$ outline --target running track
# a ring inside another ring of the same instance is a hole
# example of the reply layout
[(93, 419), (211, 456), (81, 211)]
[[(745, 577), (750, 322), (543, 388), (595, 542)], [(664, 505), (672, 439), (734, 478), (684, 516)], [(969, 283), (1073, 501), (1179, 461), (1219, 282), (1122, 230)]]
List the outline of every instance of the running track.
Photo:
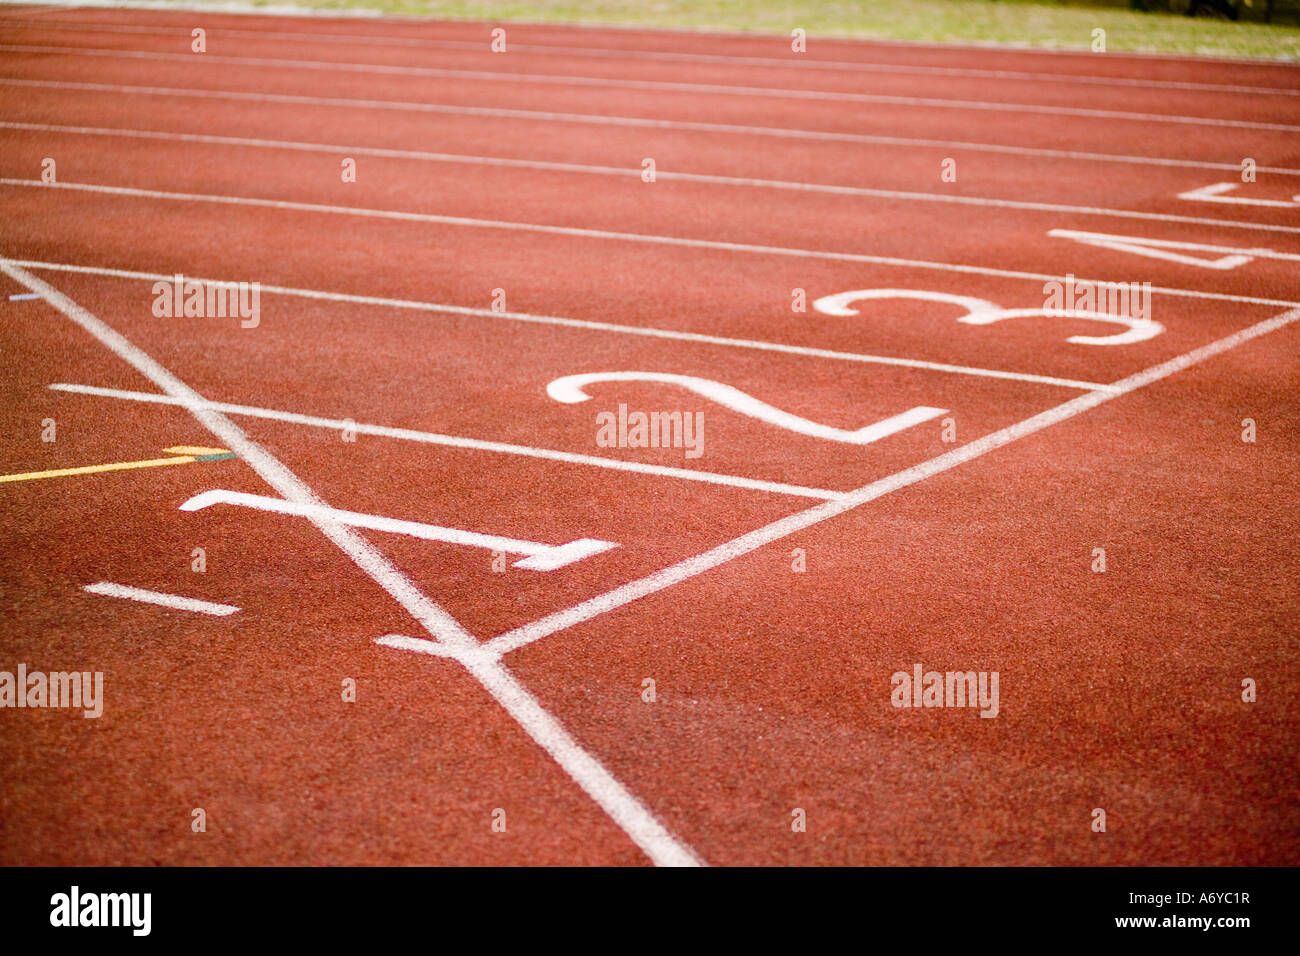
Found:
[[(510, 25), (504, 54), (489, 50), (491, 25), (9, 7), (0, 10), (3, 474), (152, 459), (174, 445), (228, 448), (237, 458), (0, 484), (1, 669), (103, 671), (106, 709), (98, 721), (53, 708), (0, 713), (0, 863), (133, 864), (1296, 864), (1299, 599), (1300, 69), (1281, 65), (823, 41), (796, 55), (785, 38)], [(637, 371), (709, 380), (823, 427), (854, 430), (919, 407), (943, 411), (866, 445), (802, 433), (719, 404), (672, 381), (597, 381), (584, 404), (555, 401), (546, 386), (569, 375)], [(1129, 325), (1041, 314), (1045, 280), (1066, 276), (1151, 284), (1155, 334), (1119, 344), (1070, 341), (1124, 335)], [(618, 546), (551, 571), (493, 570), (491, 548), (344, 524), (318, 506), (548, 545), (592, 537)], [(924, 669), (1000, 672), (1000, 714), (890, 706), (891, 673)], [(152, 283), (175, 275), (261, 284), (261, 320), (154, 317)], [(598, 447), (594, 412), (629, 409), (703, 411), (706, 451)], [(83, 590), (102, 581), (239, 608), (221, 616)], [(230, 504), (179, 509), (211, 489), (285, 500), (307, 517)], [(854, 289), (904, 292), (831, 315), (813, 302)], [(964, 323), (960, 295), (1027, 312), (987, 324)], [(190, 51), (192, 28), (206, 29), (206, 53)]]

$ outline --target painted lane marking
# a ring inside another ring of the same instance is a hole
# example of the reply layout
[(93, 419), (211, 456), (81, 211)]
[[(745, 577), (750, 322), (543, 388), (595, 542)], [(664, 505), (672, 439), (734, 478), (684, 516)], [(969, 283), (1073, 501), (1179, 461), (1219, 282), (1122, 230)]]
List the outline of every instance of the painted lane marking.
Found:
[[(1220, 118), (1018, 103), (816, 90), (757, 87), (729, 84), (714, 84), (625, 79), (610, 77), (540, 73), (507, 73), (492, 71), (260, 57), (229, 56), (205, 53), (204, 62), (256, 67), (407, 76), (442, 77), (479, 81), (558, 86), (580, 86), (755, 97), (882, 104), (926, 108), (1032, 114), (1288, 132), (1300, 132), (1300, 125)], [(16, 44), (0, 44), (0, 52), (150, 60), (193, 63), (193, 54), (120, 49)]]
[(84, 586), (82, 590), (93, 594), (137, 601), (182, 610), (216, 616), (226, 616), (237, 612), (241, 609), (236, 606), (212, 602), (108, 582), (99, 582), (94, 584)]
[(810, 421), (769, 405), (738, 389), (720, 382), (687, 375), (633, 371), (576, 374), (556, 379), (548, 384), (547, 393), (557, 401), (568, 404), (580, 403), (591, 398), (583, 389), (588, 385), (600, 382), (651, 382), (675, 385), (685, 388), (741, 414), (796, 433), (827, 440), (862, 445), (873, 443), (898, 432), (946, 413), (947, 409), (919, 406), (902, 413), (856, 430), (841, 429)]
[(32, 294), (15, 294), (8, 297), (9, 301), (24, 301), (37, 300), (41, 298), (38, 294)]
[[(349, 294), (263, 284), (259, 286), (262, 294), (276, 294), (322, 301), (341, 302), (427, 312), (452, 314), (593, 330), (655, 338), (774, 352), (810, 357), (912, 368), (1089, 390), (1106, 389), (1107, 385), (1101, 383), (1016, 372), (963, 366), (897, 357), (845, 352), (757, 340), (738, 339), (698, 333), (518, 312), (497, 312), (487, 309), (428, 302)], [(9, 260), (15, 264), (26, 268), (150, 281), (171, 281), (174, 277), (153, 273), (53, 263), (33, 260)], [(1153, 286), (1153, 292), (1175, 296), (1243, 302), (1250, 304), (1285, 305), (1299, 304)], [(1059, 279), (1049, 275), (997, 272), (1005, 277), (1041, 281)], [(952, 266), (948, 269), (984, 274), (986, 270), (975, 267)], [(192, 278), (194, 282), (214, 284), (221, 280)], [(920, 267), (927, 265), (945, 269), (941, 264), (911, 263)], [(1100, 285), (1101, 281), (1077, 279)]]
[[(700, 866), (703, 862), (689, 846), (676, 838), (598, 759), (586, 750), (495, 655), (491, 654), (441, 606), (429, 598), (380, 551), (347, 527), (336, 522), (309, 518), (321, 533), (450, 652), (446, 655), (462, 666), (540, 748), (577, 784), (653, 863), (662, 866)], [(221, 413), (207, 407), (204, 397), (106, 323), (56, 289), (9, 260), (0, 258), (0, 271), (29, 289), (40, 293), (49, 304), (172, 397), (181, 399), (187, 410), (226, 445), (230, 446), (267, 484), (286, 499), (301, 503), (323, 504), (308, 485)]]
[(204, 461), (230, 460), (238, 456), (224, 449), (198, 449), (187, 446), (177, 446), (163, 450), (173, 457), (93, 465), (14, 474), (0, 476), (0, 483), (45, 479), (135, 469), (187, 464)]
[[(283, 103), (357, 109), (435, 113), (444, 115), (481, 116), (538, 122), (558, 122), (771, 137), (846, 143), (858, 143), (908, 148), (938, 148), (1094, 162), (1107, 162), (1240, 172), (1240, 162), (1219, 162), (1126, 154), (1111, 154), (988, 143), (886, 136), (818, 130), (700, 122), (598, 114), (589, 114), (488, 107), (477, 107), (421, 102), (343, 98), (221, 90), (159, 87), (0, 77), (0, 84), (38, 88), (192, 98), (212, 98), (265, 103)], [(1260, 165), (1256, 171), (1273, 175), (1300, 176), (1300, 169)], [(43, 128), (46, 124), (13, 124), (13, 128)], [(149, 131), (132, 131), (133, 135), (149, 136)]]
[[(659, 235), (445, 215), (217, 194), (197, 194), (95, 184), (0, 178), (0, 184), (16, 187), (34, 187), (44, 190), (64, 190), (177, 201), (249, 206), (338, 215), (554, 234), (754, 251), (779, 251), (784, 254), (814, 255), (854, 262), (861, 257), (851, 254), (811, 251), (722, 241), (689, 239)], [(892, 190), (862, 188), (858, 193), (876, 198), (897, 199), (912, 202), (928, 202), (1149, 221), (1170, 222), (1267, 232), (1300, 233), (1300, 227), (1107, 208)]]
[[(114, 136), (170, 142), (187, 142), (248, 148), (368, 156), (448, 164), (540, 170), (639, 179), (643, 171), (638, 167), (615, 167), (569, 162), (346, 145), (326, 144), (227, 136), (13, 122), (0, 122), (0, 128), (37, 132)], [(658, 180), (872, 198), (905, 198), (919, 201), (956, 202), (968, 204), (1004, 204), (1011, 208), (1040, 209), (1049, 204), (1015, 200), (910, 192), (828, 183), (820, 183), (733, 176), (659, 169), (655, 173)]]
[(388, 634), (375, 639), (374, 643), (394, 649), (435, 656), (443, 657), (448, 655), (447, 650), (436, 641), (397, 634)]
[[(516, 455), (629, 472), (682, 479), (773, 493), (827, 500), (838, 498), (840, 492), (702, 471), (607, 458), (400, 428), (357, 423), (349, 419), (340, 420), (223, 402), (208, 402), (206, 406), (224, 413), (293, 423), (307, 426), (472, 450)], [(49, 386), (51, 390), (159, 404), (178, 405), (183, 403), (167, 395), (72, 384), (56, 383)]]
[(966, 324), (984, 325), (1007, 319), (1040, 317), (1078, 319), (1126, 325), (1130, 331), (1104, 336), (1073, 335), (1066, 339), (1069, 343), (1102, 346), (1120, 346), (1149, 340), (1163, 333), (1164, 326), (1153, 320), (1114, 313), (1075, 309), (1064, 305), (1059, 311), (1047, 308), (999, 309), (990, 312), (968, 315), (957, 320)]
[[(1066, 340), (1070, 343), (1103, 346), (1125, 345), (1151, 339), (1165, 331), (1162, 325), (1149, 319), (1135, 318), (1126, 315), (1066, 308), (1058, 311), (1047, 308), (1005, 309), (992, 302), (975, 297), (920, 290), (892, 289), (862, 289), (848, 291), (818, 298), (813, 304), (816, 310), (833, 316), (854, 316), (860, 313), (848, 306), (857, 301), (900, 298), (939, 302), (961, 306), (968, 311), (956, 321), (974, 325), (987, 325), (1010, 318), (1062, 317), (1120, 324), (1128, 327), (1129, 331), (1108, 336), (1073, 335)], [(1075, 280), (1076, 287), (1086, 284)], [(1104, 283), (1103, 288), (1114, 284)]]
[(194, 456), (196, 460), (217, 460), (236, 457), (233, 453), (223, 449), (204, 446), (174, 446), (163, 450), (173, 454)]
[[(1249, 263), (1258, 258), (1300, 263), (1300, 255), (1284, 253), (1269, 249), (1233, 247), (1200, 243), (1195, 243), (1063, 229), (1052, 229), (1046, 234), (1051, 237), (1068, 239), (1084, 244), (1195, 267), (1217, 270), (1230, 270)], [(1188, 256), (1172, 250), (1218, 254), (1218, 258), (1208, 259), (1197, 256)]]
[(1116, 382), (1111, 390), (1085, 394), (941, 455), (861, 487), (842, 500), (821, 504), (778, 520), (700, 554), (562, 610), (498, 635), (483, 646), (500, 657), (545, 637), (587, 621), (696, 576), (769, 544), (891, 493), (947, 471), (1129, 393), (1300, 320), (1300, 308), (1295, 308)]
[(1242, 183), (1234, 182), (1221, 182), (1178, 194), (1178, 198), (1185, 200), (1272, 208), (1295, 209), (1300, 208), (1300, 196), (1293, 197), (1290, 201), (1249, 198), (1228, 194), (1238, 189)]
[(527, 556), (512, 565), (517, 568), (545, 571), (563, 567), (599, 553), (618, 547), (617, 543), (585, 538), (554, 546), (513, 538), (466, 531), (458, 529), (337, 509), (320, 504), (296, 502), (259, 495), (216, 489), (193, 496), (179, 506), (181, 511), (196, 511), (218, 504), (236, 505), (266, 512), (312, 518), (316, 521), (337, 523), (459, 545)]

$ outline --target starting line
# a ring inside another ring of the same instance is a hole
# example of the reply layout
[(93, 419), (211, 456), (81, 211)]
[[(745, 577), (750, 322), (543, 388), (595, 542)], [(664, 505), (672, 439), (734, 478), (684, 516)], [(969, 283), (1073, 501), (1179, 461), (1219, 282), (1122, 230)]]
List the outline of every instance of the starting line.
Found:
[(217, 504), (237, 505), (268, 512), (292, 515), (449, 543), (527, 556), (511, 565), (516, 568), (545, 571), (560, 568), (596, 554), (618, 547), (617, 543), (587, 538), (577, 539), (561, 545), (549, 545), (528, 541), (337, 509), (328, 506), (299, 503), (272, 497), (217, 489), (205, 492), (189, 499), (179, 507), (184, 511), (195, 511)]

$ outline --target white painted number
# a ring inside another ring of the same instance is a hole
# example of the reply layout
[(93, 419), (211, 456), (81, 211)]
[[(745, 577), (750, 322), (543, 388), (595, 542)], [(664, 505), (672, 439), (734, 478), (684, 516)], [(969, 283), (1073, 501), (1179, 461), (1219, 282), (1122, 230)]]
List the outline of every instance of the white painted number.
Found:
[(625, 372), (603, 372), (571, 375), (554, 380), (547, 387), (548, 394), (557, 401), (569, 404), (580, 403), (591, 398), (583, 389), (592, 383), (638, 381), (662, 383), (680, 386), (742, 414), (794, 432), (816, 438), (853, 444), (865, 445), (946, 413), (946, 409), (923, 406), (916, 406), (902, 413), (856, 430), (841, 429), (810, 421), (769, 405), (731, 386), (715, 381), (692, 376), (663, 373), (629, 371)]
[(956, 321), (973, 325), (985, 325), (1012, 318), (1037, 317), (1084, 319), (1127, 326), (1128, 331), (1107, 336), (1072, 335), (1067, 341), (1076, 344), (1107, 346), (1130, 344), (1150, 339), (1163, 332), (1163, 326), (1153, 320), (1095, 311), (1071, 310), (1067, 313), (1053, 311), (1046, 308), (1005, 309), (992, 302), (974, 297), (919, 290), (891, 289), (868, 289), (848, 291), (819, 298), (812, 303), (817, 311), (833, 316), (852, 316), (860, 313), (850, 305), (858, 301), (901, 298), (945, 303), (965, 308), (967, 312)]
[(1289, 201), (1252, 198), (1230, 195), (1242, 184), (1234, 182), (1223, 182), (1178, 194), (1178, 198), (1185, 200), (1238, 205), (1247, 205), (1276, 208), (1296, 209), (1300, 207), (1300, 196), (1295, 196)]
[[(1257, 257), (1277, 258), (1281, 255), (1270, 250), (1246, 249), (1127, 236), (1096, 233), (1063, 229), (1052, 229), (1047, 236), (1067, 239), (1089, 245), (1190, 266), (1216, 270), (1230, 270), (1251, 262)], [(1210, 259), (1183, 254), (1187, 252), (1223, 253), (1219, 257)], [(1300, 261), (1300, 256), (1292, 256), (1288, 257)]]

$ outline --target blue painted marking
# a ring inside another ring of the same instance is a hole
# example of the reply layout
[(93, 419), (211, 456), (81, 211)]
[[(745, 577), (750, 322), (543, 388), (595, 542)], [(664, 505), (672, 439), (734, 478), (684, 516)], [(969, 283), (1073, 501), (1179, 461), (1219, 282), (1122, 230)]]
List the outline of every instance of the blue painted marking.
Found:
[(29, 293), (27, 294), (18, 294), (9, 296), (9, 301), (14, 301), (33, 300), (42, 298), (41, 294), (33, 293)]

